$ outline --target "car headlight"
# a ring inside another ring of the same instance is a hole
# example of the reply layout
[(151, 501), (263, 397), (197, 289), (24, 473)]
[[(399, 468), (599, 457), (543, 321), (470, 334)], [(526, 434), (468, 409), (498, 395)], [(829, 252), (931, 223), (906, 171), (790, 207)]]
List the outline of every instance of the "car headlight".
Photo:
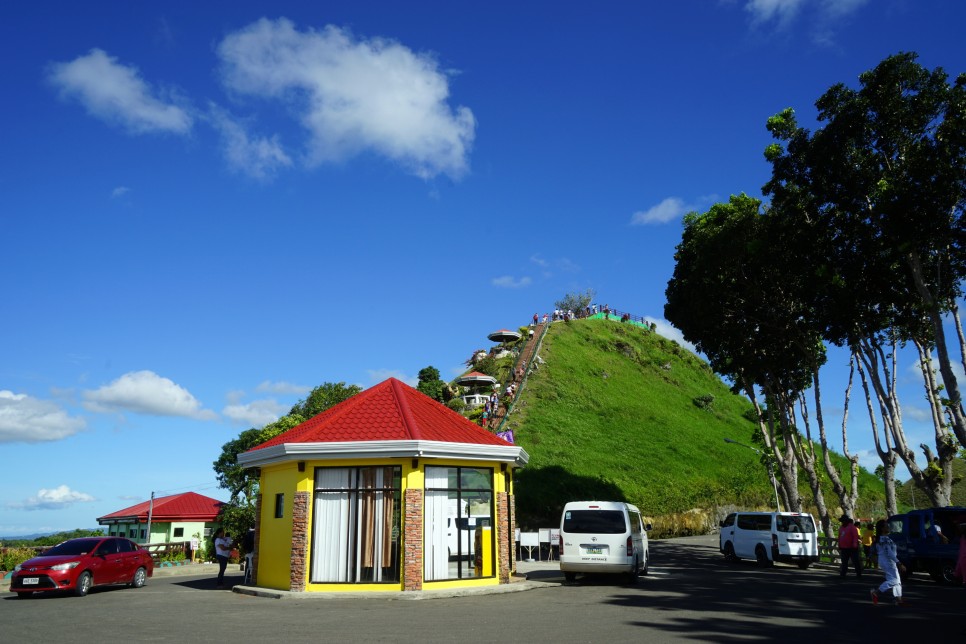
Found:
[(21, 564), (17, 564), (15, 567), (13, 572), (17, 572), (21, 570), (22, 566)]
[(74, 568), (79, 565), (80, 562), (77, 561), (55, 565), (50, 567), (50, 570), (60, 571), (65, 570), (69, 570)]

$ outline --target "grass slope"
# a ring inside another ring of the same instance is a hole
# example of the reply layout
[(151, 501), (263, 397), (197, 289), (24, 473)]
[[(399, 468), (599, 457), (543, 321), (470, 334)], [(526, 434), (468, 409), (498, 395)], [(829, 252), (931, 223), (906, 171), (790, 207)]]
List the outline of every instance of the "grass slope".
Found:
[[(774, 494), (758, 455), (743, 446), (725, 443), (725, 437), (750, 445), (754, 426), (744, 415), (751, 407), (746, 398), (733, 394), (705, 363), (679, 345), (639, 326), (604, 320), (580, 320), (552, 325), (539, 352), (544, 362), (530, 377), (509, 422), (516, 441), (530, 453), (530, 464), (517, 476), (516, 503), (518, 522), (526, 528), (556, 526), (562, 506), (567, 500), (592, 499), (626, 500), (637, 505), (649, 516), (669, 515), (700, 507), (706, 510), (722, 507), (774, 507)], [(876, 478), (865, 472), (860, 488), (875, 489)], [(829, 493), (826, 501), (834, 507), (836, 498)]]

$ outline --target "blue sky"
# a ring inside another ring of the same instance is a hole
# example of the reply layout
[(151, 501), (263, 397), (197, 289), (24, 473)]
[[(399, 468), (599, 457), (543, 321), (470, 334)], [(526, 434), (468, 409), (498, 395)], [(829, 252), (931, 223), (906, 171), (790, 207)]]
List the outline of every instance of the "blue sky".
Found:
[[(276, 418), (318, 383), (343, 381), (368, 387), (392, 375), (410, 383), (429, 364), (451, 379), (491, 330), (521, 325), (568, 292), (595, 289), (600, 302), (652, 319), (675, 338), (661, 316), (683, 215), (742, 191), (757, 196), (768, 175), (766, 118), (791, 106), (805, 125), (814, 121), (814, 101), (835, 82), (855, 85), (858, 74), (898, 51), (917, 51), (924, 66), (964, 72), (966, 4), (955, 0), (759, 0), (647, 2), (254, 2), (39, 2), (0, 8), (0, 56), (4, 84), (0, 168), (3, 298), (0, 320), (0, 536), (93, 526), (96, 518), (150, 496), (192, 490), (225, 499), (210, 468), (224, 442)], [(866, 432), (849, 434), (852, 449), (871, 449)]]

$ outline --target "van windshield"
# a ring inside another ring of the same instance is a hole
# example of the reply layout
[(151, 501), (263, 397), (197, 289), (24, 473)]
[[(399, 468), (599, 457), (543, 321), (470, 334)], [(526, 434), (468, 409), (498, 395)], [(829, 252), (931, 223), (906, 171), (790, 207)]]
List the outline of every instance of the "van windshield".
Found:
[(627, 530), (623, 512), (619, 510), (571, 510), (564, 513), (563, 532), (579, 534), (624, 534)]
[(815, 532), (815, 526), (811, 516), (805, 515), (790, 516), (784, 515), (777, 515), (776, 520), (777, 530), (781, 532), (805, 532), (810, 533)]

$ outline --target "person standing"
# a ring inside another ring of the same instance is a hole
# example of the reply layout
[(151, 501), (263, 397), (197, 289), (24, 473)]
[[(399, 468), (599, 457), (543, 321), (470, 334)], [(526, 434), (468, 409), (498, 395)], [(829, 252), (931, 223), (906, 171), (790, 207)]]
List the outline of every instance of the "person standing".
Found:
[(880, 594), (891, 589), (894, 604), (899, 605), (904, 603), (902, 596), (902, 585), (900, 573), (906, 569), (898, 559), (895, 543), (888, 536), (890, 530), (887, 520), (879, 520), (876, 524), (876, 538), (875, 545), (878, 563), (885, 575), (885, 579), (879, 587), (871, 589), (870, 593), (873, 604), (879, 604)]
[(838, 545), (841, 563), (840, 575), (842, 578), (846, 577), (850, 559), (854, 566), (857, 578), (862, 576), (862, 566), (859, 554), (859, 546), (860, 544), (859, 533), (852, 519), (844, 514), (840, 519), (841, 524), (838, 537)]
[(875, 550), (874, 546), (875, 536), (874, 524), (868, 520), (861, 529), (861, 539), (865, 561), (864, 566), (868, 568), (876, 568), (875, 557)]
[(232, 539), (225, 534), (224, 528), (219, 528), (216, 532), (214, 541), (217, 561), (219, 565), (219, 571), (217, 579), (217, 587), (222, 589), (224, 581), (224, 574), (228, 564), (231, 555)]

